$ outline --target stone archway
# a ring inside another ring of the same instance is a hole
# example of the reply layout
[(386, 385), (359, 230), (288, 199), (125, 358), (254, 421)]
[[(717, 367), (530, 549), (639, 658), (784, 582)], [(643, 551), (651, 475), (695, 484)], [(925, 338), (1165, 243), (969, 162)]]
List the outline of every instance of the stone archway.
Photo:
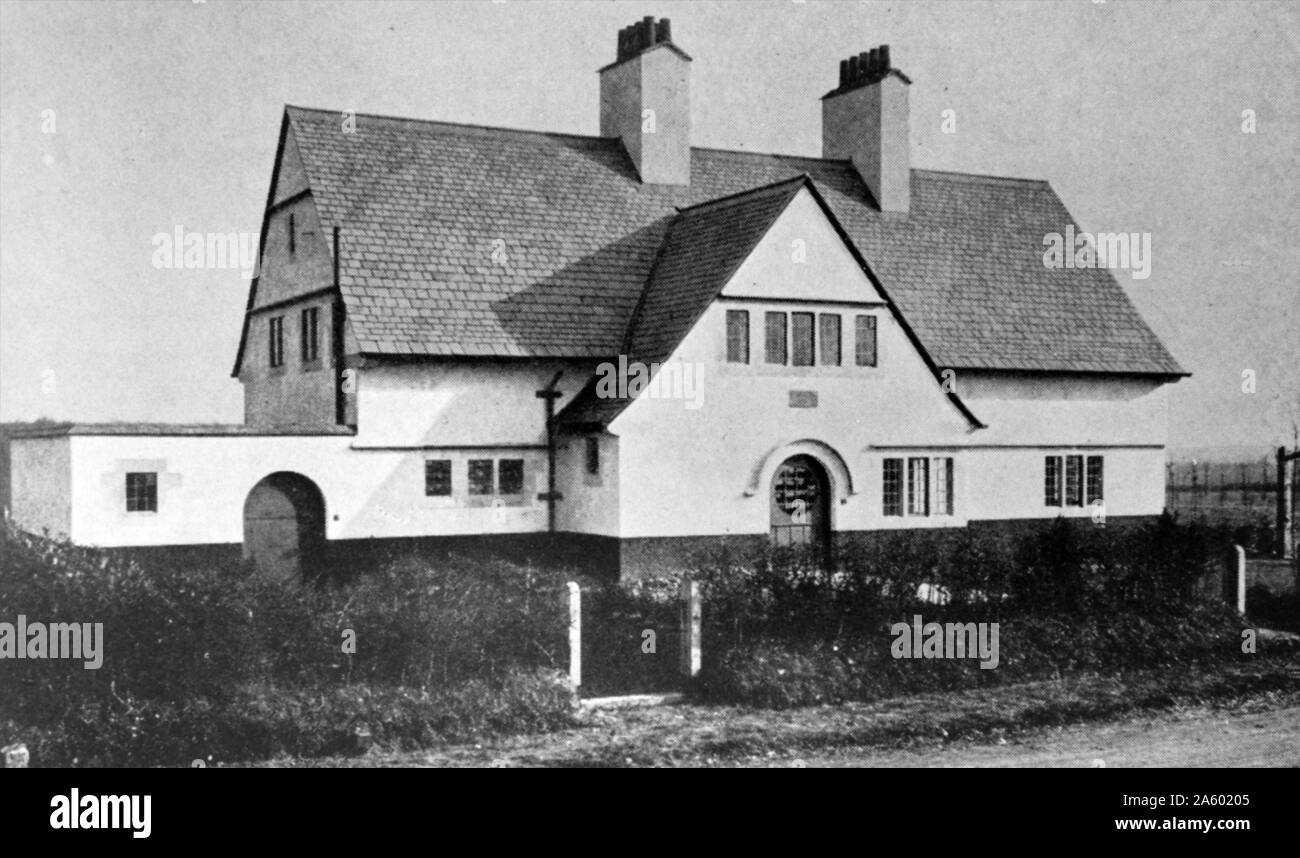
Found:
[(277, 580), (298, 581), (305, 573), (314, 571), (322, 557), (325, 541), (325, 508), (323, 495), (315, 483), (300, 474), (289, 472), (276, 472), (262, 479), (248, 492), (243, 511), (243, 557), (253, 560), (262, 574)]
[(818, 460), (808, 455), (796, 455), (784, 460), (776, 469), (771, 482), (770, 501), (770, 533), (773, 546), (802, 548), (822, 559), (827, 558), (830, 546), (832, 485), (826, 470)]

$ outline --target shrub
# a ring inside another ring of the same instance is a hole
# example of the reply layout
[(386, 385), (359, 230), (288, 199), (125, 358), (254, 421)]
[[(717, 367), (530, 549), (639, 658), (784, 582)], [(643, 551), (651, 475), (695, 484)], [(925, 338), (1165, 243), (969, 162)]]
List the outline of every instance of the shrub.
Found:
[[(932, 534), (894, 533), (840, 556), (834, 572), (819, 572), (801, 556), (776, 551), (749, 558), (714, 555), (693, 574), (702, 584), (706, 612), (704, 658), (700, 689), (705, 698), (774, 706), (871, 699), (882, 694), (975, 685), (1073, 670), (1127, 669), (1229, 659), (1239, 654), (1240, 621), (1223, 604), (1207, 602), (1202, 595), (1206, 580), (1217, 581), (1226, 534), (1194, 525), (1185, 527), (1166, 517), (1146, 527), (1123, 530), (1057, 520), (1022, 539), (974, 528)], [(999, 623), (999, 669), (981, 670), (978, 659), (893, 659), (891, 625), (918, 614), (928, 622), (995, 622)], [(923, 586), (934, 598), (922, 599)]]
[[(103, 623), (101, 668), (87, 671), (79, 659), (0, 659), (0, 724), (38, 729), (56, 759), (174, 761), (200, 747), (228, 749), (228, 758), (247, 758), (270, 746), (316, 753), (343, 740), (343, 723), (358, 719), (381, 725), (377, 734), (407, 740), (546, 727), (563, 711), (553, 681), (530, 678), (555, 669), (566, 657), (566, 619), (561, 576), (501, 562), (471, 562), (457, 556), (433, 564), (408, 557), (342, 585), (292, 586), (266, 581), (242, 563), (187, 570), (147, 568), (106, 553), (24, 534), (6, 526), (0, 569), (0, 618), (11, 623), (22, 613), (31, 622)], [(345, 631), (355, 634), (355, 652), (344, 652)]]
[(493, 735), (541, 732), (573, 723), (571, 693), (563, 676), (554, 672), (509, 670), (496, 682), (476, 680), (435, 692), (399, 687), (351, 685), (323, 689), (285, 688), (269, 685), (244, 686), (217, 703), (204, 697), (179, 702), (114, 698), (106, 703), (85, 704), (59, 723), (41, 728), (7, 727), (31, 747), (35, 763), (45, 766), (140, 766), (249, 761), (286, 754), (301, 757), (361, 753), (373, 747), (396, 751), (485, 738)]

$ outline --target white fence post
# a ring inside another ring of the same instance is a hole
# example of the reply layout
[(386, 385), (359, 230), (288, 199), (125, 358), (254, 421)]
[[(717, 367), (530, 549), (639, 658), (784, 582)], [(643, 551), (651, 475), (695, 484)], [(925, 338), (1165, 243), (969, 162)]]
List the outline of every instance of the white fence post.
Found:
[(702, 651), (701, 646), (702, 612), (698, 582), (683, 581), (680, 588), (681, 608), (681, 634), (680, 667), (682, 676), (688, 679), (694, 679), (700, 672)]
[(575, 692), (581, 687), (581, 591), (578, 583), (572, 581), (567, 583), (568, 597), (569, 619), (568, 639), (569, 643), (569, 673), (571, 686)]
[(1239, 545), (1234, 545), (1237, 561), (1237, 603), (1236, 608), (1238, 613), (1244, 615), (1246, 611), (1246, 555), (1244, 547)]

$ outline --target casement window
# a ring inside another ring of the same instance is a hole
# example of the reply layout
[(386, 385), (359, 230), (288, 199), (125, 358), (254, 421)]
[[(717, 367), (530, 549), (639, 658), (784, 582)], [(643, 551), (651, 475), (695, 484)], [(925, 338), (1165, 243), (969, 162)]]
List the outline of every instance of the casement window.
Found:
[(841, 347), (841, 317), (837, 314), (820, 314), (818, 318), (820, 352), (819, 356), (820, 364), (824, 366), (840, 366), (842, 358)]
[(132, 472), (125, 475), (126, 506), (127, 512), (157, 512), (157, 474), (153, 472)]
[(883, 514), (887, 516), (901, 516), (903, 512), (903, 460), (895, 458), (884, 459), (882, 484), (883, 488)]
[(732, 363), (749, 364), (750, 341), (749, 326), (749, 312), (744, 310), (728, 310), (726, 314), (727, 346), (727, 362)]
[(269, 358), (271, 367), (281, 367), (284, 362), (284, 316), (276, 316), (269, 319)]
[(786, 314), (782, 312), (765, 312), (765, 359), (768, 364), (786, 365), (787, 361), (787, 343)]
[(1085, 491), (1089, 503), (1101, 498), (1103, 489), (1102, 456), (1091, 456), (1086, 458), (1087, 470), (1085, 475), (1085, 457), (1081, 455), (1045, 456), (1044, 488), (1045, 505), (1057, 507), (1067, 506), (1082, 507), (1085, 502)]
[(503, 459), (498, 462), (498, 494), (505, 495), (517, 495), (523, 493), (524, 471), (524, 461), (520, 459)]
[(1063, 472), (1062, 467), (1062, 456), (1045, 456), (1044, 497), (1046, 506), (1061, 507), (1062, 503)]
[(929, 514), (929, 459), (921, 457), (913, 457), (908, 459), (908, 488), (907, 509), (908, 515), (917, 516), (924, 516)]
[(1070, 455), (1065, 457), (1065, 505), (1079, 507), (1083, 506), (1083, 457), (1079, 455)]
[(1086, 460), (1086, 471), (1085, 500), (1087, 504), (1091, 504), (1102, 501), (1104, 488), (1103, 479), (1103, 456), (1088, 456)]
[(855, 362), (857, 366), (872, 367), (877, 366), (877, 318), (872, 315), (858, 315), (855, 319)]
[(585, 459), (586, 473), (590, 475), (599, 475), (600, 471), (600, 451), (599, 438), (596, 436), (587, 436), (585, 439)]
[(303, 309), (301, 316), (301, 359), (305, 363), (317, 360), (319, 356), (319, 328), (318, 324), (319, 314), (319, 309), (315, 307)]
[(883, 460), (882, 499), (883, 515), (890, 516), (949, 516), (954, 514), (954, 461), (952, 457), (910, 457), (906, 459), (888, 458)]
[(813, 313), (797, 312), (791, 314), (792, 366), (814, 366), (815, 345), (814, 324), (815, 317)]
[(289, 255), (292, 256), (296, 253), (296, 237), (295, 214), (290, 212), (288, 216), (286, 225), (287, 235), (287, 242)]
[(932, 461), (934, 490), (933, 497), (932, 514), (938, 516), (949, 516), (953, 514), (953, 459), (949, 457), (936, 457)]
[(425, 460), (425, 496), (450, 496), (452, 492), (452, 483), (451, 461), (447, 459)]
[(492, 495), (494, 488), (494, 461), (490, 459), (474, 459), (468, 461), (468, 483), (470, 495)]

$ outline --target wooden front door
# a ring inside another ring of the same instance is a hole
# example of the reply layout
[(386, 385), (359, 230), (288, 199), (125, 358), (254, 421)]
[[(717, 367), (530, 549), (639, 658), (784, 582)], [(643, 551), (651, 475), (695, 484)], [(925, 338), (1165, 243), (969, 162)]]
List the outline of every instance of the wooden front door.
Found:
[(782, 463), (774, 474), (771, 490), (770, 519), (772, 545), (779, 547), (804, 547), (824, 559), (829, 545), (830, 523), (829, 505), (830, 489), (828, 477), (819, 463), (809, 456), (795, 456)]

